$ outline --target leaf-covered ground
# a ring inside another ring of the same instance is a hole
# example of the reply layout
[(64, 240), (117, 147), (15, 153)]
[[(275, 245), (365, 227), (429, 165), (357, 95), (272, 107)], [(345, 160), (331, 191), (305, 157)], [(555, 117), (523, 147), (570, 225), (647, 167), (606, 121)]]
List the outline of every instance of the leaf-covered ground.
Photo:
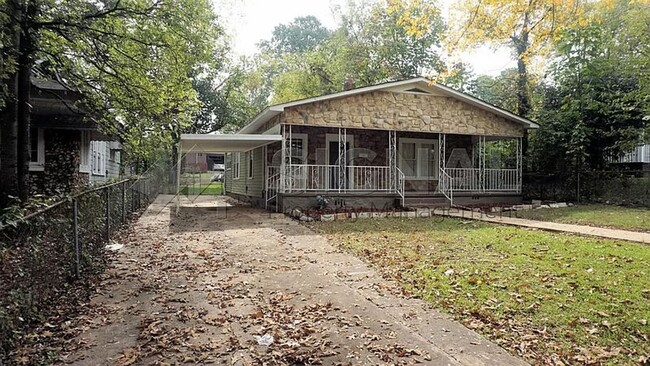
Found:
[(580, 205), (572, 207), (553, 209), (543, 209), (520, 211), (515, 212), (516, 217), (533, 220), (548, 221), (560, 223), (586, 225), (590, 226), (614, 228), (629, 230), (650, 232), (650, 209), (644, 208), (633, 208), (609, 205), (593, 204), (587, 205)]
[(346, 249), (370, 262), (385, 275), (398, 280), (405, 288), (430, 302), (437, 308), (448, 312), (468, 326), (534, 364), (637, 364), (648, 362), (650, 345), (650, 246), (523, 229), (453, 219), (372, 219), (342, 222), (320, 223), (315, 227)]
[[(214, 201), (225, 199), (206, 196), (198, 197), (195, 207), (183, 207), (178, 217), (167, 205), (172, 196), (159, 196), (155, 204), (118, 240), (125, 246), (115, 257), (90, 301), (74, 304), (22, 338), (22, 343), (11, 356), (11, 364), (134, 365), (221, 364), (232, 365), (285, 365), (308, 364), (343, 365), (406, 365), (417, 364), (444, 365), (476, 364), (523, 365), (522, 361), (430, 307), (426, 302), (408, 296), (397, 283), (385, 280), (354, 256), (331, 245), (325, 238), (294, 221), (245, 207), (214, 208)], [(272, 339), (270, 346), (258, 343)]]

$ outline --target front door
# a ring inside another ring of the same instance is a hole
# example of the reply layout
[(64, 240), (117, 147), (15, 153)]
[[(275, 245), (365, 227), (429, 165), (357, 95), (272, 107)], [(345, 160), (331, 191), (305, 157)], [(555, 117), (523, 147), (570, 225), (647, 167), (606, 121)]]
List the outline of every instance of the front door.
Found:
[[(339, 141), (328, 141), (328, 163), (329, 167), (328, 182), (328, 188), (331, 190), (336, 190), (345, 188), (349, 188), (350, 176), (346, 179), (343, 186), (341, 186), (341, 175), (342, 173), (339, 168)], [(347, 152), (350, 150), (350, 143), (348, 140), (345, 147)], [(347, 166), (345, 163), (344, 165), (347, 170)]]

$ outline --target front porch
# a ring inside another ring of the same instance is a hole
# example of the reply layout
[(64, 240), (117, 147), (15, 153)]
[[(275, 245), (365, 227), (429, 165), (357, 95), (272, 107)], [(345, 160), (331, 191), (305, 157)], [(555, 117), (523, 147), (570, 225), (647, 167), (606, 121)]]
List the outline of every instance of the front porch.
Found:
[(396, 198), (403, 207), (406, 202), (416, 202), (417, 197), (429, 197), (441, 199), (449, 205), (455, 205), (455, 197), (519, 196), (521, 192), (521, 138), (418, 132), (282, 125), (281, 130), (282, 141), (265, 147), (265, 198), (267, 207), (275, 205), (279, 196), (314, 196), (319, 194), (337, 197), (371, 196)]

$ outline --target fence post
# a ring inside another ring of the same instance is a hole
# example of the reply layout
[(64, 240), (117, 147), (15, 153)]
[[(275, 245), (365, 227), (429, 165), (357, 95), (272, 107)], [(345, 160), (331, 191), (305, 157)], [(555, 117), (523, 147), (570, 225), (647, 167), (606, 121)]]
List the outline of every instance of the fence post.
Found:
[(580, 170), (578, 170), (577, 175), (577, 186), (576, 199), (576, 203), (580, 203)]
[(78, 232), (78, 203), (76, 198), (73, 198), (72, 202), (73, 206), (73, 237), (75, 250), (76, 266), (76, 276), (78, 280), (80, 277), (80, 252)]
[(106, 187), (105, 191), (106, 205), (105, 203), (106, 225), (105, 224), (106, 231), (106, 242), (108, 243), (110, 240), (110, 193), (111, 187), (109, 186), (110, 187)]
[(125, 224), (126, 222), (126, 188), (125, 190), (126, 185), (126, 181), (123, 181), (121, 185), (122, 201), (122, 224)]
[(131, 213), (133, 213), (135, 211), (135, 183), (137, 183), (137, 181), (132, 184), (131, 183), (131, 188), (130, 188), (132, 192), (131, 199)]
[(140, 209), (141, 191), (141, 183), (139, 179), (136, 181), (137, 185), (137, 190), (136, 188), (137, 196), (136, 211)]
[(149, 192), (147, 191), (147, 187), (146, 180), (144, 180), (143, 183), (144, 187), (143, 192), (144, 190), (145, 200), (145, 205), (148, 204), (149, 200)]

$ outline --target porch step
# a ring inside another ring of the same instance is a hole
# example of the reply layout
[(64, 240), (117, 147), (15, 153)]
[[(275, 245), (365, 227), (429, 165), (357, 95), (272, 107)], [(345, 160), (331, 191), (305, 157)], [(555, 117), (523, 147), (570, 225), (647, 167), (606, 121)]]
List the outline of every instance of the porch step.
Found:
[(425, 197), (411, 196), (412, 197), (407, 196), (404, 200), (404, 205), (407, 207), (446, 207), (450, 206), (449, 200), (444, 197), (433, 197), (429, 196)]

